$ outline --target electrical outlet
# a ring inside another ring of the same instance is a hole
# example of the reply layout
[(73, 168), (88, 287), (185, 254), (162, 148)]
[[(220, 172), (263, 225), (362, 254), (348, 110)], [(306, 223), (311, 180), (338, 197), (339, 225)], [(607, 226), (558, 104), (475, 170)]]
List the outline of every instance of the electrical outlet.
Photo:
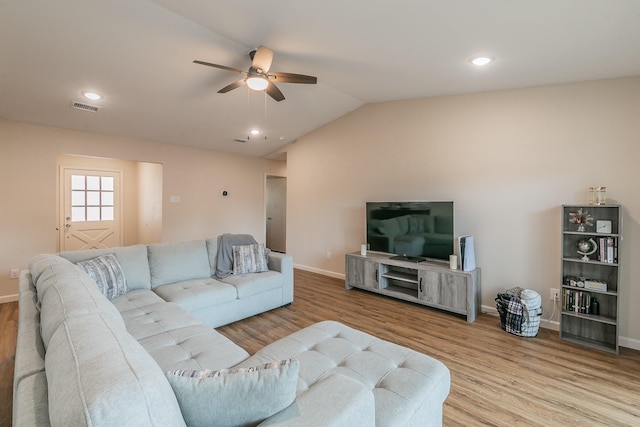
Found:
[(557, 288), (551, 288), (550, 291), (550, 300), (558, 302), (560, 298), (560, 290)]
[(326, 259), (331, 259), (332, 255), (333, 254), (329, 251), (327, 251), (326, 254)]
[(20, 269), (16, 268), (14, 268), (10, 270), (10, 278), (13, 279), (18, 279), (19, 277)]

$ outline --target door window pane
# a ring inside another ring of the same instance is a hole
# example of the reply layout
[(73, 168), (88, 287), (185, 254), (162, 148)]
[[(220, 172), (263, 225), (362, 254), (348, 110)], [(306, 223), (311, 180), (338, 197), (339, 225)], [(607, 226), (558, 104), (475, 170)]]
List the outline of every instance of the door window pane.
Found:
[(81, 207), (73, 207), (71, 208), (72, 214), (72, 222), (80, 222), (85, 221), (85, 207), (83, 206)]
[(102, 206), (113, 206), (114, 204), (114, 193), (112, 192), (107, 192), (103, 191), (102, 194), (102, 198), (101, 202)]
[(99, 221), (100, 219), (100, 207), (87, 207), (87, 221)]
[(103, 177), (105, 176), (101, 177), (102, 184), (101, 189), (104, 191), (113, 191), (114, 189), (114, 178), (112, 177)]
[(85, 188), (85, 176), (81, 175), (72, 175), (71, 178), (71, 189), (74, 190), (84, 190)]
[(102, 207), (102, 219), (103, 221), (114, 220), (114, 208), (112, 207)]
[(86, 177), (87, 185), (87, 190), (100, 190), (100, 177), (98, 176), (88, 176)]
[(99, 206), (100, 204), (100, 192), (96, 191), (87, 191), (87, 203), (85, 203), (89, 206)]
[(83, 191), (79, 191), (75, 190), (77, 191), (72, 191), (72, 206), (84, 206), (85, 204), (85, 192)]

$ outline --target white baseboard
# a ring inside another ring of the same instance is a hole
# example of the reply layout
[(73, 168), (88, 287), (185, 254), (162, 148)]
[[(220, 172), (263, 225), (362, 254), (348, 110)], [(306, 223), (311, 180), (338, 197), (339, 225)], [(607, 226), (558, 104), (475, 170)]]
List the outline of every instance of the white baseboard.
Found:
[[(640, 340), (624, 337), (619, 337), (619, 346), (627, 348), (636, 350), (640, 350)], [(540, 323), (540, 327), (557, 331), (559, 331), (559, 321), (549, 321), (543, 317)], [(487, 314), (498, 316), (496, 308), (491, 306), (484, 306), (484, 304), (481, 308), (481, 312)]]
[(294, 264), (294, 268), (319, 274), (339, 279), (345, 280), (345, 274), (338, 273), (307, 266), (298, 264)]
[(12, 295), (0, 296), (0, 304), (9, 302), (18, 301), (19, 299), (19, 295), (17, 294)]
[(640, 350), (640, 340), (624, 337), (620, 337), (619, 340), (619, 344), (622, 348), (623, 347), (636, 350)]

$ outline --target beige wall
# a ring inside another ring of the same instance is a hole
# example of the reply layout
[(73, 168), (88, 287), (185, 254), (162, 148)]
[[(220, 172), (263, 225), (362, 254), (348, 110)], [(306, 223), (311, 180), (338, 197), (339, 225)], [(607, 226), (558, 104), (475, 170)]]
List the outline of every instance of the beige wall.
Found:
[[(560, 285), (560, 206), (564, 203), (587, 203), (589, 186), (605, 185), (609, 202), (617, 201), (625, 206), (622, 279), (625, 295), (621, 300), (623, 345), (640, 348), (640, 288), (631, 278), (640, 277), (640, 165), (640, 77), (367, 105), (309, 134), (287, 147), (288, 171), (288, 206), (287, 247), (298, 266), (335, 275), (344, 274), (344, 253), (358, 250), (365, 238), (364, 221), (364, 203), (368, 200), (451, 200), (455, 201), (456, 233), (475, 235), (477, 261), (482, 270), (482, 304), (494, 308), (496, 291), (518, 285), (538, 291), (544, 299), (544, 318), (550, 317), (549, 289)], [(332, 259), (326, 259), (327, 250), (332, 252)]]
[[(215, 236), (224, 232), (253, 234), (260, 242), (265, 239), (264, 192), (266, 174), (286, 175), (286, 165), (281, 162), (251, 158), (146, 141), (105, 136), (50, 127), (0, 120), (0, 247), (0, 302), (17, 293), (17, 281), (9, 278), (10, 268), (26, 268), (29, 259), (36, 254), (57, 251), (56, 208), (57, 157), (63, 155), (80, 155), (163, 164), (162, 241), (180, 241)], [(181, 204), (169, 204), (170, 195), (180, 196)], [(231, 194), (224, 199), (219, 193), (225, 188)]]
[(138, 190), (139, 197), (137, 205), (139, 214), (138, 217), (138, 243), (144, 244), (148, 244), (162, 241), (162, 206), (163, 172), (161, 164), (144, 162), (137, 162)]

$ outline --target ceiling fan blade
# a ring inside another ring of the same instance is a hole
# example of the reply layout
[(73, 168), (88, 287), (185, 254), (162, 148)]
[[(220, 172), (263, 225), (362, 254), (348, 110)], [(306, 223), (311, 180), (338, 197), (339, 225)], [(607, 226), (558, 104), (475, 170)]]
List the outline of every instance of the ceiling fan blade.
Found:
[(240, 79), (242, 80), (238, 80), (219, 90), (218, 93), (226, 93), (232, 90), (242, 86), (244, 85), (246, 81), (245, 79)]
[(268, 74), (268, 78), (273, 79), (279, 83), (292, 83), (313, 84), (317, 84), (317, 77), (299, 74), (288, 73), (282, 72), (272, 72)]
[(270, 82), (265, 90), (269, 96), (271, 96), (275, 101), (279, 102), (285, 99), (285, 98), (281, 91), (276, 87), (274, 83)]
[(261, 45), (258, 48), (253, 57), (252, 66), (255, 69), (260, 69), (263, 74), (266, 74), (270, 68), (273, 58), (273, 51), (266, 47)]
[(241, 74), (245, 74), (245, 72), (234, 68), (216, 64), (206, 62), (197, 60), (194, 60), (193, 63), (199, 64), (221, 69), (229, 71), (236, 72)]

